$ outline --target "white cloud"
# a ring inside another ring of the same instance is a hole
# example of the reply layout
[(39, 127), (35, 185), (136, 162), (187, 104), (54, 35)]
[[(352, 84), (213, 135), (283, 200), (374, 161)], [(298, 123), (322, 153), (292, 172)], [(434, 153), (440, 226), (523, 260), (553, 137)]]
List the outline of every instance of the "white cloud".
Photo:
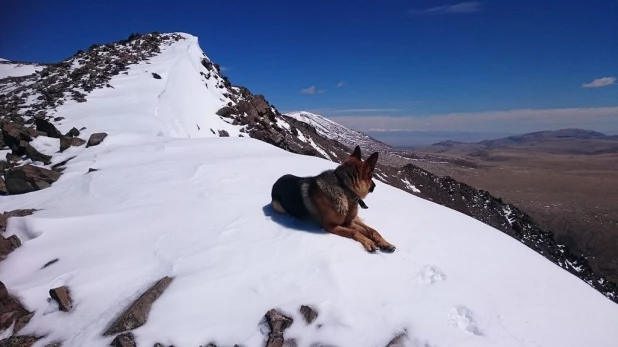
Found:
[(220, 67), (220, 71), (222, 72), (229, 71), (230, 69), (229, 67), (221, 66)]
[(439, 6), (423, 9), (414, 9), (409, 11), (410, 14), (421, 15), (431, 15), (452, 14), (456, 14), (473, 13), (481, 11), (482, 9), (481, 3), (477, 1), (473, 1), (469, 2), (464, 2), (452, 5), (445, 5)]
[(618, 106), (614, 107), (586, 108), (542, 109), (521, 109), (502, 111), (494, 111), (471, 113), (454, 113), (433, 115), (411, 116), (392, 116), (382, 115), (360, 116), (329, 116), (332, 120), (346, 126), (362, 131), (456, 131), (479, 132), (505, 131), (512, 132), (526, 132), (562, 128), (580, 128), (611, 132), (618, 132)]
[(314, 86), (310, 86), (310, 87), (303, 89), (300, 92), (303, 94), (311, 95), (318, 94), (325, 92), (325, 90), (319, 90)]
[(338, 83), (337, 86), (339, 88), (343, 87), (345, 84), (346, 83), (342, 81)]
[(616, 81), (616, 77), (602, 77), (604, 78), (599, 78), (592, 81), (593, 82), (583, 84), (582, 87), (585, 88), (594, 88), (603, 87), (611, 85)]

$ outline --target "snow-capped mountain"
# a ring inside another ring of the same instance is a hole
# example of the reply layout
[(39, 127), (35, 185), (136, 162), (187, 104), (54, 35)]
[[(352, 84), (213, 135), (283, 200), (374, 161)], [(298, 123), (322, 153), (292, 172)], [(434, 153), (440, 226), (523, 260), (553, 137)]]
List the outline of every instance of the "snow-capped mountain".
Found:
[(341, 125), (321, 115), (304, 111), (300, 111), (294, 112), (285, 113), (285, 115), (315, 127), (317, 133), (323, 136), (337, 141), (353, 149), (357, 144), (370, 151), (377, 151), (383, 153), (391, 151), (391, 147), (384, 143), (375, 139), (368, 135)]
[[(0, 217), (0, 338), (3, 344), (25, 346), (134, 346), (341, 346), (614, 346), (618, 341), (618, 305), (611, 301), (616, 289), (586, 268), (585, 259), (577, 258), (513, 206), (453, 180), (437, 177), (410, 164), (404, 167), (379, 166), (377, 188), (366, 200), (370, 208), (359, 215), (398, 247), (395, 253), (368, 254), (359, 244), (274, 212), (269, 206), (271, 185), (281, 174), (312, 175), (336, 166), (351, 150), (331, 132), (347, 130), (315, 124), (279, 113), (264, 97), (230, 83), (203, 52), (196, 37), (185, 33), (160, 34), (154, 33), (91, 48), (31, 75), (0, 80), (0, 111), (3, 151), (6, 155), (0, 189), (10, 193), (0, 199), (0, 211), (13, 211)], [(371, 151), (363, 147), (364, 158)]]

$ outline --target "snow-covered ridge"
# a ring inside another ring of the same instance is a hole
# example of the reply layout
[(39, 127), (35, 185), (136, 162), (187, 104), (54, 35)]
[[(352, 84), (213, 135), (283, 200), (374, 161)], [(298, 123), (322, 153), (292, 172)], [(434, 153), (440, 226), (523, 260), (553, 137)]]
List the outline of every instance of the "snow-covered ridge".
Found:
[(361, 132), (348, 128), (333, 121), (321, 115), (304, 111), (286, 113), (285, 115), (306, 123), (314, 127), (319, 134), (328, 138), (338, 141), (347, 146), (353, 148), (357, 145), (361, 145), (368, 150), (377, 151), (383, 153), (391, 151), (391, 147)]
[(0, 59), (0, 80), (9, 77), (17, 77), (29, 75), (33, 74), (40, 71), (45, 68), (45, 65), (33, 63), (14, 62), (4, 59)]

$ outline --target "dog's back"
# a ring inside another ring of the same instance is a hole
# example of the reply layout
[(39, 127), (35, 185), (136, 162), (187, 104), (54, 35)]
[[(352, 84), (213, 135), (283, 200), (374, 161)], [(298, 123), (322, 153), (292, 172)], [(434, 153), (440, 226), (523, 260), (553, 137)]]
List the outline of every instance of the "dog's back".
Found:
[(271, 195), (273, 207), (280, 213), (287, 213), (296, 218), (306, 220), (310, 220), (316, 218), (312, 204), (309, 198), (309, 187), (312, 183), (312, 177), (300, 177), (289, 174), (286, 174), (278, 179), (273, 185)]

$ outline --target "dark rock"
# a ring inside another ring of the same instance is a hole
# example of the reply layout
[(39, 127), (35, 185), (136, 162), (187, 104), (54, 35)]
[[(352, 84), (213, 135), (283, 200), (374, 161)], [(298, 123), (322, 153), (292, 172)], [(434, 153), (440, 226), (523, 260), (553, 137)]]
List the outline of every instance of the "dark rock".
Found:
[(23, 166), (9, 169), (5, 175), (5, 181), (9, 194), (22, 194), (46, 188), (48, 187), (60, 177), (61, 173), (27, 164)]
[(115, 337), (110, 346), (117, 347), (136, 347), (136, 344), (133, 333), (129, 332), (118, 335), (118, 336)]
[(51, 265), (54, 264), (60, 260), (57, 258), (55, 259), (54, 259), (50, 261), (43, 265), (42, 269), (46, 268)]
[(58, 122), (65, 119), (64, 117), (56, 117), (55, 116), (54, 121)]
[(0, 233), (6, 231), (8, 220), (9, 218), (14, 217), (24, 217), (32, 214), (37, 210), (33, 209), (17, 209), (19, 210), (14, 210), (6, 212), (3, 212), (0, 216)]
[(78, 137), (80, 135), (80, 131), (76, 128), (74, 127), (64, 136), (71, 137)]
[(0, 173), (4, 172), (5, 170), (9, 168), (9, 163), (6, 161), (0, 160)]
[(88, 140), (87, 145), (86, 147), (90, 147), (98, 145), (106, 138), (108, 134), (106, 133), (95, 133), (91, 135), (90, 136)]
[(81, 146), (86, 143), (86, 141), (78, 137), (74, 137), (62, 136), (60, 139), (60, 152), (62, 152), (72, 146), (77, 147)]
[(216, 112), (217, 115), (222, 117), (226, 117), (230, 115), (234, 112), (234, 109), (232, 107), (228, 106), (224, 106)]
[(61, 167), (62, 167), (68, 163), (71, 160), (75, 158), (75, 156), (74, 156), (66, 159), (53, 165), (52, 164), (52, 169), (57, 170), (58, 170), (62, 171)]
[(265, 346), (268, 347), (282, 347), (284, 343), (284, 337), (283, 335), (285, 330), (292, 325), (293, 321), (291, 317), (286, 316), (274, 309), (270, 309), (265, 315), (266, 323), (267, 321), (270, 331), (267, 342)]
[(403, 332), (398, 334), (385, 346), (388, 347), (406, 347), (406, 341), (408, 340), (407, 336), (407, 332)]
[(310, 307), (306, 305), (302, 305), (299, 310), (304, 319), (307, 324), (311, 324), (318, 316), (318, 315), (317, 311)]
[(64, 312), (69, 312), (72, 308), (72, 301), (69, 289), (65, 286), (55, 288), (49, 291), (51, 298), (57, 302), (60, 310)]
[(47, 135), (49, 137), (56, 138), (60, 138), (62, 135), (60, 131), (51, 123), (48, 121), (44, 119), (36, 118), (38, 119), (35, 119), (36, 130), (41, 131)]
[(174, 279), (166, 276), (159, 280), (144, 293), (119, 316), (110, 326), (105, 332), (104, 335), (111, 335), (137, 328), (146, 323), (152, 304), (162, 295), (172, 281)]
[(14, 329), (14, 333), (16, 333), (26, 325), (32, 316), (32, 314), (25, 309), (23, 307), (16, 299), (10, 296), (4, 283), (0, 282), (0, 331), (8, 329), (11, 325), (15, 324)]
[(89, 168), (88, 171), (88, 173), (99, 171), (99, 169), (91, 168)]
[(7, 162), (10, 164), (8, 165), (17, 163), (22, 160), (21, 159), (20, 157), (11, 153), (7, 153), (6, 156)]
[(6, 259), (6, 256), (14, 250), (13, 244), (8, 239), (1, 235), (0, 236), (0, 260), (2, 260)]
[(4, 195), (8, 194), (8, 193), (5, 182), (2, 176), (0, 176), (0, 195)]
[(44, 346), (46, 347), (62, 347), (62, 343), (60, 342), (54, 342), (56, 343), (51, 343)]
[(30, 347), (39, 339), (33, 336), (13, 336), (0, 340), (0, 347)]
[(21, 246), (22, 244), (20, 239), (15, 235), (12, 235), (7, 238), (13, 248), (14, 249), (15, 249)]
[(2, 129), (2, 135), (3, 141), (6, 145), (10, 147), (19, 146), (21, 141), (26, 141), (28, 142), (32, 140), (32, 131), (21, 125), (11, 122), (1, 122), (0, 125)]
[(15, 322), (14, 330), (13, 334), (17, 333), (26, 326), (34, 315), (34, 312), (26, 314), (25, 314), (19, 317)]
[(27, 142), (25, 141), (21, 141), (20, 143), (20, 147), (27, 156), (34, 161), (42, 162), (47, 165), (48, 164), (49, 164), (51, 160), (51, 156), (45, 155), (41, 153)]
[(219, 137), (229, 137), (229, 133), (225, 130), (218, 130)]
[(161, 79), (162, 78), (159, 74), (155, 73), (152, 73), (153, 78), (157, 79)]

